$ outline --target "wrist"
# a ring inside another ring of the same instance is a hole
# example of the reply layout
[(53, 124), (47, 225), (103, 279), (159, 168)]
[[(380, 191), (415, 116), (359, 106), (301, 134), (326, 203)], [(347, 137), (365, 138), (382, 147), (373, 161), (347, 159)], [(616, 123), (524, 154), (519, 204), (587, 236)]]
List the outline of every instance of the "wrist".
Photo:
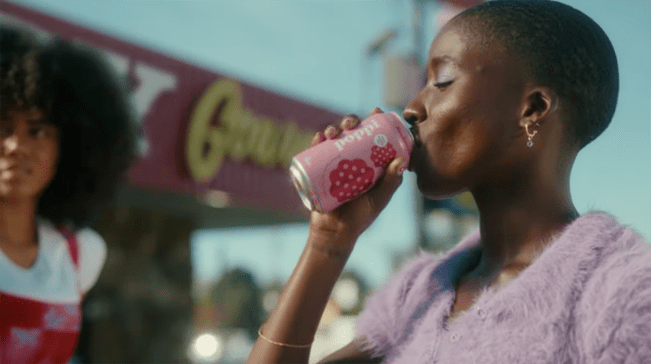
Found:
[(323, 230), (311, 228), (310, 231), (307, 244), (308, 248), (326, 256), (340, 260), (346, 260), (351, 254), (357, 239), (357, 235), (343, 231), (327, 230)]
[(320, 239), (338, 241), (354, 241), (361, 233), (360, 229), (346, 219), (336, 215), (317, 213), (319, 212), (313, 212), (312, 214), (309, 228), (310, 236)]
[(341, 261), (346, 262), (348, 258), (352, 252), (352, 248), (350, 249), (346, 249), (329, 245), (322, 245), (313, 243), (308, 245), (310, 249), (316, 251), (321, 254), (323, 254), (332, 259)]

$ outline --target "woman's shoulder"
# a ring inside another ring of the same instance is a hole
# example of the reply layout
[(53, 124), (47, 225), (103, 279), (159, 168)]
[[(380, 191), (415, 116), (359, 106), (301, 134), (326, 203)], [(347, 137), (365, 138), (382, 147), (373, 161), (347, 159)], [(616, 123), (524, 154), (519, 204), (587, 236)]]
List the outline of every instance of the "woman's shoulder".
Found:
[(591, 279), (592, 281), (592, 287), (596, 289), (600, 286), (608, 285), (609, 287), (616, 288), (622, 295), (627, 289), (629, 294), (640, 294), (640, 284), (646, 282), (646, 288), (651, 294), (651, 245), (638, 232), (627, 226), (621, 225), (612, 240), (604, 247)]
[(76, 235), (79, 242), (79, 257), (80, 285), (83, 292), (87, 292), (97, 281), (107, 258), (107, 246), (105, 241), (100, 234), (90, 228), (84, 228), (77, 231)]
[[(606, 276), (610, 279), (625, 279), (631, 275), (635, 275), (637, 271), (648, 272), (651, 267), (651, 244), (641, 234), (631, 227), (627, 225), (619, 223), (616, 217), (603, 212), (593, 212), (588, 221), (593, 224), (592, 228), (594, 233), (585, 235), (593, 235), (595, 240), (601, 240), (599, 251), (598, 260), (595, 267), (595, 278), (599, 278), (599, 273), (607, 273)], [(606, 278), (604, 275), (600, 278)]]
[(69, 226), (57, 226), (47, 219), (43, 218), (39, 218), (37, 222), (39, 229), (39, 234), (44, 238), (51, 242), (53, 241), (61, 243), (68, 240), (68, 234), (73, 234), (80, 249), (87, 248), (93, 250), (106, 250), (106, 243), (102, 236), (96, 231), (89, 227), (85, 227), (77, 229)]
[(647, 336), (651, 328), (651, 244), (633, 229), (628, 226), (618, 223), (614, 217), (602, 214), (601, 219), (606, 219), (610, 222), (597, 229), (604, 241), (593, 270), (588, 278), (575, 314), (580, 330), (584, 353), (590, 362), (599, 358), (605, 362), (647, 362), (651, 357), (651, 339)]
[(95, 249), (106, 250), (106, 243), (104, 239), (98, 232), (93, 229), (89, 227), (85, 227), (76, 231), (76, 236), (78, 241), (80, 245), (86, 246), (90, 249)]
[(607, 266), (618, 260), (639, 256), (648, 256), (651, 252), (651, 246), (642, 235), (629, 226), (619, 222), (615, 216), (602, 211), (594, 211), (584, 214), (567, 227), (559, 239), (559, 242), (552, 245), (550, 250), (557, 251), (563, 251), (568, 254), (577, 255), (577, 262), (593, 267), (595, 271)]
[(651, 244), (640, 234), (632, 228), (624, 224), (619, 223), (615, 217), (602, 212), (592, 214), (589, 222), (593, 224), (592, 232), (585, 231), (587, 237), (601, 242), (589, 244), (598, 253), (594, 255), (593, 268), (587, 277), (582, 296), (582, 309), (594, 312), (606, 312), (616, 308), (615, 312), (622, 312), (625, 307), (635, 303), (646, 304), (651, 308)]
[[(95, 284), (107, 258), (107, 244), (101, 235), (96, 231), (89, 227), (84, 227), (79, 229), (63, 228), (57, 227), (53, 223), (46, 219), (39, 219), (38, 223), (40, 233), (51, 249), (63, 249), (68, 239), (67, 235), (71, 233), (74, 234), (77, 246), (77, 264), (81, 289), (84, 293)], [(68, 250), (71, 256), (72, 261), (72, 252)]]

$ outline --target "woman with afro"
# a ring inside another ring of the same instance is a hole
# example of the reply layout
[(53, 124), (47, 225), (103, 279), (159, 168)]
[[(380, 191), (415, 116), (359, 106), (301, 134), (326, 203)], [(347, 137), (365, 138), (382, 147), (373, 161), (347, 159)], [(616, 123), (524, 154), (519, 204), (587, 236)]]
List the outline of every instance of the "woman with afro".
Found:
[(105, 261), (106, 247), (104, 240), (88, 225), (111, 197), (127, 169), (135, 159), (135, 120), (123, 86), (105, 59), (88, 48), (57, 39), (39, 43), (29, 32), (0, 25), (0, 338), (0, 363), (60, 363), (69, 361), (77, 343), (81, 319), (80, 305), (85, 295), (96, 281)]

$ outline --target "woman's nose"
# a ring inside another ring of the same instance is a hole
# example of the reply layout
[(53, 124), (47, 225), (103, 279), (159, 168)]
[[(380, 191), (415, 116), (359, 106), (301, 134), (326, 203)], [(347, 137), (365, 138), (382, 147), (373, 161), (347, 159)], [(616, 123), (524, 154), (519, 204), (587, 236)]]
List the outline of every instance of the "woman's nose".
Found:
[(0, 146), (2, 151), (2, 155), (6, 156), (15, 154), (20, 151), (25, 152), (28, 147), (27, 147), (25, 138), (21, 138), (20, 136), (14, 133), (6, 138), (1, 139), (1, 144)]
[(19, 145), (19, 140), (17, 135), (16, 134), (12, 134), (12, 135), (2, 140), (2, 148), (4, 153), (2, 154), (6, 155), (10, 155), (12, 154), (18, 149)]
[(421, 102), (416, 98), (409, 103), (405, 108), (403, 112), (403, 117), (408, 124), (413, 125), (426, 119), (426, 111)]

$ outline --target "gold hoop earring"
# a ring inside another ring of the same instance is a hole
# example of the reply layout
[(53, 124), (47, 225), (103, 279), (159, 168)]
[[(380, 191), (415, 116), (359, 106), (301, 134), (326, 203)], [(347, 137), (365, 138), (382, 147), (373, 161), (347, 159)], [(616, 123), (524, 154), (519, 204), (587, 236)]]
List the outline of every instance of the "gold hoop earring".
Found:
[(537, 134), (537, 131), (535, 130), (532, 132), (530, 132), (528, 128), (530, 126), (527, 124), (525, 124), (525, 129), (528, 139), (527, 143), (527, 147), (532, 147), (533, 145), (533, 140), (532, 142), (533, 137)]

